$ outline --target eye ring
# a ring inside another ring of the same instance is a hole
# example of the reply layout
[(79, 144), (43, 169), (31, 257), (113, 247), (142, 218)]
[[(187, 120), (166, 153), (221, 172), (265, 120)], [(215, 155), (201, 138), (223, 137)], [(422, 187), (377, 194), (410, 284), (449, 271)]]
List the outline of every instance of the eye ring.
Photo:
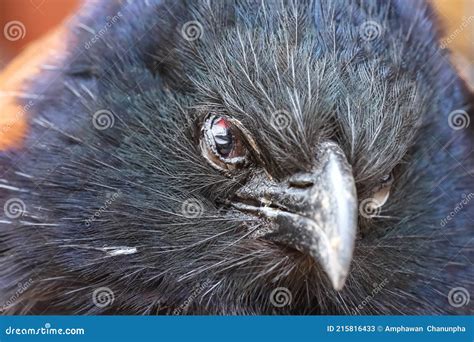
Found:
[(214, 113), (210, 113), (204, 120), (201, 130), (201, 137), (200, 146), (202, 154), (214, 168), (223, 171), (232, 171), (243, 167), (248, 164), (248, 156), (249, 154), (242, 135), (235, 121), (227, 116)]

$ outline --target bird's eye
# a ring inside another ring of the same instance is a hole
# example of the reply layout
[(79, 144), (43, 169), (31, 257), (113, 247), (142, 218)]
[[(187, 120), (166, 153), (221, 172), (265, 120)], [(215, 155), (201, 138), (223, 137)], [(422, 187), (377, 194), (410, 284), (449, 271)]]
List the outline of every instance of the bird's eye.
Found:
[(221, 116), (216, 114), (210, 114), (205, 120), (202, 127), (201, 146), (201, 150), (204, 157), (216, 168), (220, 170), (233, 170), (244, 166), (247, 161), (247, 150), (243, 141), (242, 135), (240, 131), (233, 122), (233, 120), (225, 116)]
[(373, 210), (383, 206), (389, 198), (390, 193), (392, 184), (393, 184), (394, 180), (393, 172), (389, 172), (391, 173), (387, 174), (380, 178), (380, 184), (374, 188), (373, 192), (372, 197), (371, 205)]
[(385, 187), (385, 186), (389, 186), (393, 183), (394, 179), (393, 172), (391, 172), (385, 175), (380, 179), (381, 185)]

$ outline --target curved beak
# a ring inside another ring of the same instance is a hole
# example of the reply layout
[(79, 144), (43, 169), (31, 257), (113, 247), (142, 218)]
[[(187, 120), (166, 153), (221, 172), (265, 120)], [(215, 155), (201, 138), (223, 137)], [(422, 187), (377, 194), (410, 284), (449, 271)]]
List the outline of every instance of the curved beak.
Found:
[(357, 226), (357, 198), (355, 184), (351, 168), (343, 152), (338, 145), (332, 142), (325, 142), (319, 147), (315, 164), (310, 172), (296, 174), (280, 182), (269, 180), (261, 175), (254, 178), (238, 192), (237, 196), (240, 200), (231, 204), (236, 208), (243, 211), (252, 212), (270, 219), (274, 222), (271, 231), (266, 231), (261, 237), (280, 243), (309, 255), (317, 261), (328, 276), (335, 290), (341, 290), (348, 275), (353, 252)]

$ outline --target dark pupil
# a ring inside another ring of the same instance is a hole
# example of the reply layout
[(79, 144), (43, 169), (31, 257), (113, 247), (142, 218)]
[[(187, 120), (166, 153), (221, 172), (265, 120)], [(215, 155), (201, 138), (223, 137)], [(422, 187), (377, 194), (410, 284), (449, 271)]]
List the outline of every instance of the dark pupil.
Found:
[(228, 121), (222, 118), (219, 118), (214, 121), (211, 128), (217, 152), (222, 156), (227, 157), (232, 150), (233, 144), (233, 138), (231, 130)]

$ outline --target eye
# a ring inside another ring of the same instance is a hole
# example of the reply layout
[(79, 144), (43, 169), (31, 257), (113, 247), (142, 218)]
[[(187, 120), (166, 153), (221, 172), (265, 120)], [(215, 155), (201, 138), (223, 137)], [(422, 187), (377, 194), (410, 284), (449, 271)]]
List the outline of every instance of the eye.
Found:
[(236, 126), (231, 118), (215, 114), (210, 114), (205, 120), (202, 127), (202, 132), (200, 145), (202, 154), (210, 163), (214, 167), (220, 170), (234, 170), (242, 167), (246, 165), (248, 158), (248, 152), (243, 140), (242, 134)]
[(390, 173), (383, 176), (380, 180), (381, 185), (384, 187), (389, 186), (393, 183), (394, 179), (393, 172), (390, 172)]
[(387, 201), (390, 195), (391, 187), (394, 180), (393, 172), (392, 172), (388, 174), (387, 174), (380, 178), (380, 183), (374, 190), (372, 196), (372, 202), (373, 209), (376, 209), (384, 205)]

